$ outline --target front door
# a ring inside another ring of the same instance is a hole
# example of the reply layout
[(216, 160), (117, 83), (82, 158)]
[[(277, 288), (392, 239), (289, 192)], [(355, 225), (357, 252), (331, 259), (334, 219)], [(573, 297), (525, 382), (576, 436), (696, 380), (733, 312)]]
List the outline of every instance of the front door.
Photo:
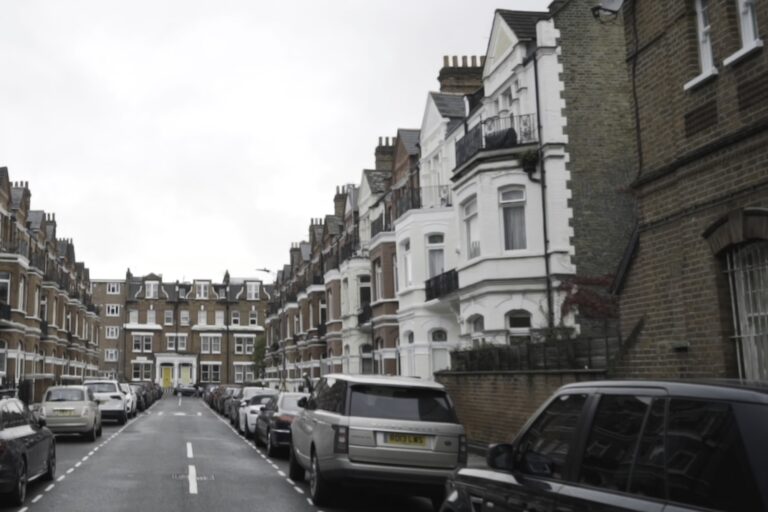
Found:
[(191, 384), (191, 367), (189, 366), (182, 366), (180, 367), (181, 373), (180, 377), (182, 385), (183, 384)]
[(173, 367), (162, 367), (162, 388), (168, 388), (172, 387), (172, 379)]

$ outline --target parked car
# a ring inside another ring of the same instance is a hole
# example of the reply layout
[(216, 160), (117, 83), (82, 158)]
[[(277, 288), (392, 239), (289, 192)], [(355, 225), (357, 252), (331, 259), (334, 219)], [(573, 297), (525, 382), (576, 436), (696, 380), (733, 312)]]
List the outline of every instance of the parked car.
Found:
[(126, 411), (129, 418), (135, 417), (138, 409), (137, 400), (136, 394), (128, 383), (120, 383), (119, 387), (121, 391), (126, 397)]
[(263, 394), (264, 390), (269, 389), (262, 386), (244, 386), (238, 394), (239, 398), (234, 396), (228, 401), (226, 414), (229, 418), (232, 425), (242, 432), (240, 418), (240, 411), (248, 405), (250, 398), (258, 394)]
[(258, 391), (253, 394), (249, 393), (249, 397), (245, 402), (238, 410), (237, 428), (248, 438), (252, 436), (255, 432), (256, 418), (261, 410), (278, 391), (268, 388), (258, 388)]
[(136, 395), (137, 399), (137, 410), (142, 413), (148, 407), (147, 402), (147, 396), (146, 390), (143, 386), (136, 384), (130, 384), (131, 387)]
[(225, 388), (223, 393), (217, 398), (216, 407), (216, 411), (222, 415), (226, 415), (228, 401), (235, 395), (239, 394), (241, 390), (241, 386), (229, 385)]
[(120, 389), (119, 384), (116, 380), (103, 379), (105, 380), (86, 380), (84, 385), (92, 391), (95, 397), (99, 402), (102, 419), (114, 419), (121, 425), (126, 423), (128, 418), (128, 410), (126, 405), (127, 399)]
[(301, 481), (308, 473), (311, 500), (318, 506), (327, 506), (340, 486), (357, 484), (381, 486), (389, 491), (429, 497), (436, 509), (442, 504), (446, 478), (457, 468), (467, 463), (467, 449), (464, 429), (457, 419), (452, 402), (441, 384), (433, 382), (401, 377), (330, 374), (321, 378), (308, 399), (301, 399), (298, 404), (302, 408), (291, 424), (291, 446), (289, 450), (289, 466), (290, 478)]
[(0, 396), (0, 493), (8, 494), (0, 502), (21, 506), (25, 501), (28, 482), (36, 479), (53, 480), (55, 476), (56, 464), (56, 448), (54, 436), (50, 430), (45, 427), (45, 419), (32, 414), (19, 399)]
[(254, 440), (257, 446), (263, 443), (266, 447), (267, 455), (271, 457), (275, 455), (277, 450), (290, 446), (291, 436), (291, 424), (300, 409), (298, 403), (301, 398), (308, 398), (308, 394), (304, 393), (282, 392), (268, 400), (256, 417)]
[(485, 509), (501, 511), (532, 509), (539, 511), (623, 511), (630, 510), (680, 512), (699, 510), (738, 511), (768, 510), (768, 446), (765, 442), (765, 430), (768, 423), (768, 385), (732, 382), (708, 383), (640, 381), (605, 381), (571, 384), (560, 388), (525, 425), (512, 443), (493, 445), (487, 453), (488, 469), (460, 469), (447, 482), (448, 496), (441, 510), (445, 512), (475, 511), (477, 502)]
[(194, 385), (190, 384), (178, 384), (174, 390), (174, 395), (189, 396), (197, 396), (197, 389)]
[(40, 406), (40, 413), (45, 419), (49, 430), (56, 434), (81, 434), (91, 441), (95, 441), (102, 433), (101, 414), (99, 404), (92, 391), (88, 387), (81, 385), (72, 385), (70, 386), (55, 386), (47, 388)]

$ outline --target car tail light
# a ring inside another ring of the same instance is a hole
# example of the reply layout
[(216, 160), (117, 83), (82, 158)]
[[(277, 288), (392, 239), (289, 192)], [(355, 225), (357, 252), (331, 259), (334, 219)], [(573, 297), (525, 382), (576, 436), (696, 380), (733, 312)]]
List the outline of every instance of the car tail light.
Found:
[(335, 433), (334, 438), (334, 453), (341, 453), (343, 454), (348, 453), (349, 444), (348, 446), (348, 428), (345, 426), (337, 425), (333, 425), (332, 427)]
[(459, 435), (458, 459), (459, 464), (467, 464), (468, 452), (467, 439), (465, 435)]

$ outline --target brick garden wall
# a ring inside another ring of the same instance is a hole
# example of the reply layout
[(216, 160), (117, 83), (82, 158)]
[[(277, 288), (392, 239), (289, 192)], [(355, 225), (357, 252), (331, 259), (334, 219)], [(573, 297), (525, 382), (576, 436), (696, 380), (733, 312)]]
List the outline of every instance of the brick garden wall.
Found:
[(511, 441), (520, 428), (554, 391), (563, 385), (573, 382), (602, 379), (606, 374), (601, 370), (568, 370), (563, 371), (511, 372), (439, 372), (435, 374), (435, 379), (446, 387), (455, 404), (460, 422), (465, 426), (468, 439), (472, 444), (486, 445), (490, 443)]

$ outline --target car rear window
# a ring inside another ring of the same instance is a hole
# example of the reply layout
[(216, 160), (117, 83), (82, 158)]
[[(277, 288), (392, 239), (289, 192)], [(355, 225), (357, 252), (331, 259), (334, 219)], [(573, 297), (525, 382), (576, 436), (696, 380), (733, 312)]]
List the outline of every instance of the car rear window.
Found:
[(94, 382), (85, 384), (92, 392), (97, 393), (110, 393), (118, 391), (115, 383), (105, 382)]
[(362, 385), (353, 385), (351, 395), (350, 416), (403, 420), (454, 423), (458, 422), (450, 401), (445, 391), (425, 388), (412, 388), (396, 386)]
[(71, 388), (72, 389), (62, 388), (60, 389), (52, 389), (47, 391), (45, 397), (45, 402), (81, 401), (84, 401), (84, 394), (83, 390)]
[(249, 405), (264, 405), (275, 395), (255, 395), (257, 396), (252, 396), (249, 400)]

